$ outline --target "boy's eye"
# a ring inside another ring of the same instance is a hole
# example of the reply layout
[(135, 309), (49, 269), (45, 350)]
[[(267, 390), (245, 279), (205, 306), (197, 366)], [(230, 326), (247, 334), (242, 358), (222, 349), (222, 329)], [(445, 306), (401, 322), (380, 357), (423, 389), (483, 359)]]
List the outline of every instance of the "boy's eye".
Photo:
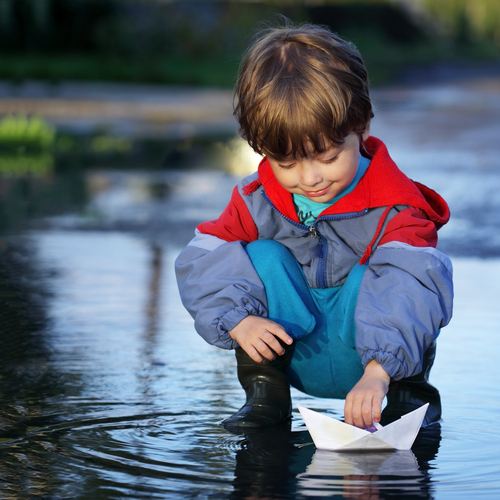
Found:
[(322, 163), (328, 164), (332, 163), (336, 161), (339, 155), (338, 154), (333, 157), (328, 159), (322, 160)]
[(295, 165), (295, 163), (287, 164), (281, 164), (280, 162), (279, 166), (284, 169), (290, 169), (294, 167)]

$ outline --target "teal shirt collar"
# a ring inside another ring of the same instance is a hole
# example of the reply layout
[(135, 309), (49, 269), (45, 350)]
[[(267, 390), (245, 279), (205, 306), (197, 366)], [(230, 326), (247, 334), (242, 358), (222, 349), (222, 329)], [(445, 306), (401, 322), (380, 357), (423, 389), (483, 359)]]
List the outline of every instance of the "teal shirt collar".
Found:
[(311, 226), (321, 213), (338, 201), (343, 197), (354, 190), (359, 181), (370, 165), (370, 159), (365, 158), (360, 153), (357, 170), (355, 175), (351, 182), (339, 193), (331, 200), (323, 203), (318, 203), (310, 200), (305, 196), (296, 194), (292, 194), (293, 200), (301, 223)]

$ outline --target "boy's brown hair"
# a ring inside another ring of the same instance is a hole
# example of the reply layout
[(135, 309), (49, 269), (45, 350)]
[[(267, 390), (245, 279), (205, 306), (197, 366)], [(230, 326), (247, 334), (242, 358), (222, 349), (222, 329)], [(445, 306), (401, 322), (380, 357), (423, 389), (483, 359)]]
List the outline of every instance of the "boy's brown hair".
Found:
[(360, 54), (354, 45), (342, 39), (325, 27), (307, 24), (296, 27), (290, 26), (275, 28), (264, 32), (248, 49), (242, 62), (235, 93), (236, 104), (234, 113), (240, 125), (240, 134), (257, 153), (279, 160), (306, 157), (310, 146), (316, 155), (322, 153), (331, 145), (337, 146), (343, 143), (346, 136), (353, 132), (361, 135), (368, 127), (373, 114), (367, 72)]

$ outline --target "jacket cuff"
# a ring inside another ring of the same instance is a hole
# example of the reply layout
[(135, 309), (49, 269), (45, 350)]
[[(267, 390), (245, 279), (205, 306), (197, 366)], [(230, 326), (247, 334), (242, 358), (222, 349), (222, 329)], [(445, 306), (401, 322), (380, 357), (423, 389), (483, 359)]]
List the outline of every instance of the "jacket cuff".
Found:
[(238, 307), (230, 311), (222, 317), (219, 320), (217, 327), (219, 335), (219, 342), (225, 345), (229, 349), (236, 349), (240, 345), (227, 333), (239, 324), (239, 323), (249, 315), (264, 316), (264, 311), (256, 311), (249, 303), (246, 306)]
[(382, 368), (388, 373), (392, 380), (399, 380), (406, 377), (405, 366), (397, 357), (390, 353), (378, 350), (366, 350), (362, 357), (362, 363), (364, 368), (370, 361), (374, 360), (381, 364)]

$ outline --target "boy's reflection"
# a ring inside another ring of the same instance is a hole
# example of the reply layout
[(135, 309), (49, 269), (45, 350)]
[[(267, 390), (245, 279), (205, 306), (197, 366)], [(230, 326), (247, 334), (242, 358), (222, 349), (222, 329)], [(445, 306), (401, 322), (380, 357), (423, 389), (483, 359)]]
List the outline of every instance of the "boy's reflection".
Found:
[(352, 498), (380, 499), (402, 495), (406, 498), (432, 498), (432, 487), (429, 472), (429, 462), (436, 458), (441, 438), (441, 432), (439, 423), (421, 430), (411, 451), (381, 452), (329, 452), (315, 449), (308, 431), (291, 431), (290, 424), (262, 429), (246, 434), (241, 449), (237, 452), (234, 485), (234, 489), (229, 498), (234, 499), (267, 499), (305, 497)]

